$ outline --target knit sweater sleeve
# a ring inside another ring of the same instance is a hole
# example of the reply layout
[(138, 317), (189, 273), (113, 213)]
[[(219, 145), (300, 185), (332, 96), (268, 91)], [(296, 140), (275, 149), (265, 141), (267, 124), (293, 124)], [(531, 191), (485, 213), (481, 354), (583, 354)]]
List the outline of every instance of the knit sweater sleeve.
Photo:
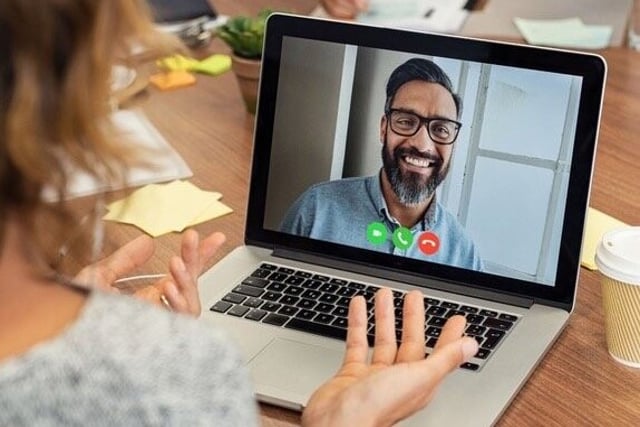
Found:
[(0, 425), (25, 426), (81, 425), (194, 426), (257, 426), (257, 411), (244, 363), (221, 331), (214, 330), (191, 318), (173, 314), (127, 297), (95, 293), (90, 298), (81, 316), (69, 329), (52, 341), (40, 344), (25, 354), (0, 364)]

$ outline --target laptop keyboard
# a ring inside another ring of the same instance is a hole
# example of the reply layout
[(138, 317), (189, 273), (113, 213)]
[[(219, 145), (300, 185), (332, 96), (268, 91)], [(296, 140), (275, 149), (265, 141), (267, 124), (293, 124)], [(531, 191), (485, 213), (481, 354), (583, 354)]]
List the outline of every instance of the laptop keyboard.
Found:
[[(212, 311), (276, 326), (308, 332), (332, 338), (346, 340), (348, 308), (351, 297), (363, 295), (367, 302), (369, 324), (368, 329), (368, 341), (371, 346), (374, 341), (374, 295), (380, 287), (373, 285), (276, 265), (269, 263), (263, 264), (211, 307)], [(444, 324), (449, 317), (458, 314), (466, 317), (467, 323), (465, 334), (477, 340), (479, 344), (479, 351), (472, 360), (460, 366), (465, 369), (477, 371), (485, 364), (518, 320), (519, 316), (439, 298), (424, 297), (426, 355), (432, 352)], [(404, 291), (393, 290), (396, 321), (396, 336), (399, 343), (401, 338)]]

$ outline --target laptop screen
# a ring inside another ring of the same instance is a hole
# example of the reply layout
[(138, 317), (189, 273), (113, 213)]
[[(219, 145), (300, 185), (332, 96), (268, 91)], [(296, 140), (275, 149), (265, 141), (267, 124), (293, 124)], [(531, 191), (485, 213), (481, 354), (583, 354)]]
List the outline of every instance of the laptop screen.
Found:
[(254, 226), (269, 244), (449, 281), (546, 298), (571, 298), (576, 279), (605, 69), (598, 57), (448, 37), (317, 21), (317, 29), (297, 27), (294, 17), (271, 17), (265, 56), (247, 229), (249, 239)]

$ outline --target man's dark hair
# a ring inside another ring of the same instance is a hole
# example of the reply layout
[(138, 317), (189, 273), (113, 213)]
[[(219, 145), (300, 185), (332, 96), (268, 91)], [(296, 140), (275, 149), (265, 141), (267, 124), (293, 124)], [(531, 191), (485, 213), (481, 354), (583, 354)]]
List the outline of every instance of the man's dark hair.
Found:
[(456, 108), (457, 117), (460, 118), (462, 107), (462, 100), (453, 90), (451, 81), (444, 71), (432, 61), (420, 58), (412, 58), (399, 66), (391, 73), (386, 86), (386, 93), (385, 112), (389, 112), (396, 93), (401, 86), (410, 81), (417, 80), (439, 84), (449, 91), (453, 98)]

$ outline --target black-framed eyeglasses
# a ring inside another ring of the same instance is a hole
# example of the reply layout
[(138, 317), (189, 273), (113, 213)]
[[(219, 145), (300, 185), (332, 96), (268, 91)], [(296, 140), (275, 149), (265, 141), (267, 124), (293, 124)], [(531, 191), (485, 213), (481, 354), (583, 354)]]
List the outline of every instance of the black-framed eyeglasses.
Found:
[(391, 130), (398, 135), (409, 137), (414, 136), (419, 130), (421, 126), (425, 125), (429, 136), (435, 143), (447, 145), (452, 144), (456, 139), (462, 123), (452, 120), (441, 118), (433, 118), (423, 117), (412, 112), (398, 109), (390, 109), (386, 114)]

